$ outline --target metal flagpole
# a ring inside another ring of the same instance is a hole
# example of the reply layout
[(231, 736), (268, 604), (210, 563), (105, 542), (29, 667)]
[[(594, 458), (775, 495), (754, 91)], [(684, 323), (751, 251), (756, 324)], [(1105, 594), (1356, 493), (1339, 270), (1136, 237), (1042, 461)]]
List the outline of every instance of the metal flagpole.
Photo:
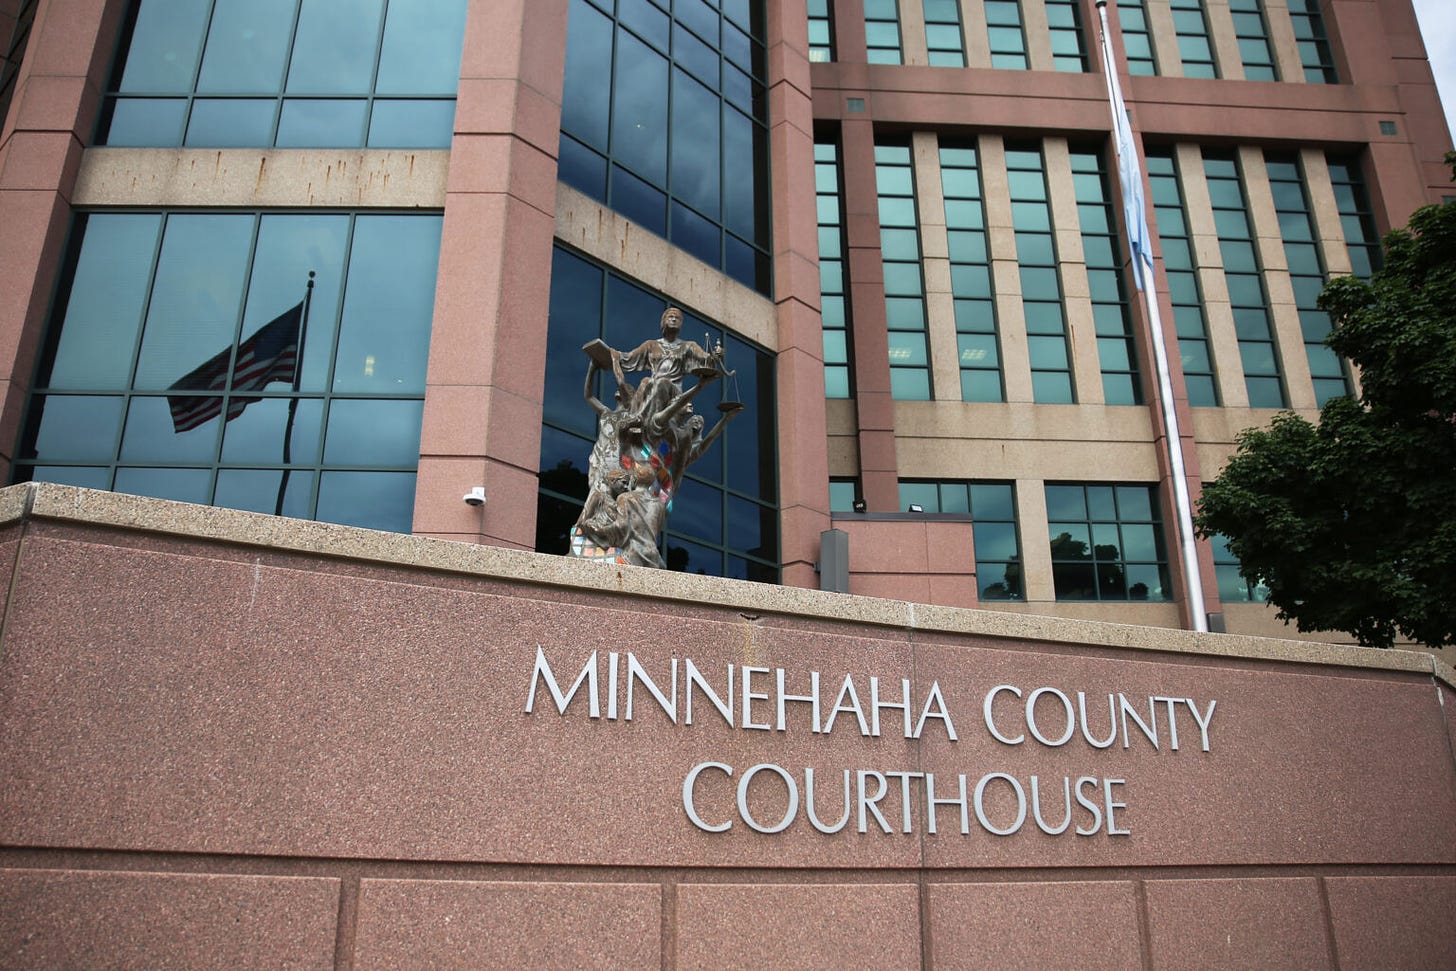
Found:
[(288, 467), (291, 461), (291, 438), (293, 431), (298, 400), (297, 394), (301, 386), (302, 365), (312, 292), (315, 282), (315, 270), (309, 270), (305, 297), (300, 321), (292, 387), (294, 394), (289, 400), (287, 420), (285, 429), (282, 458), (283, 468), (275, 506), (275, 515), (281, 517), (285, 494), (291, 471)]
[(1169, 369), (1168, 356), (1153, 278), (1153, 266), (1149, 243), (1140, 160), (1118, 81), (1106, 10), (1107, 0), (1096, 0), (1100, 21), (1104, 72), (1114, 128), (1114, 147), (1117, 154), (1125, 217), (1133, 259), (1135, 281), (1144, 298), (1153, 342), (1161, 408), (1163, 416), (1173, 484), (1179, 542), (1188, 589), (1190, 613), (1195, 631), (1208, 631), (1208, 624), (1193, 528), (1191, 499), (1188, 489), (1179, 428)]

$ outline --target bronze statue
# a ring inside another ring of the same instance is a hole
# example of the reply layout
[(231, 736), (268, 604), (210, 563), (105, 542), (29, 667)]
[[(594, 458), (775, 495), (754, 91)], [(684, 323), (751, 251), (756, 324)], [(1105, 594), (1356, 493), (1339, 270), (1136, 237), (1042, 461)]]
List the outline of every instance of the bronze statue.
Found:
[[(660, 319), (662, 338), (649, 340), (625, 354), (596, 339), (582, 348), (590, 359), (583, 396), (598, 415), (598, 435), (589, 460), (587, 501), (571, 533), (570, 555), (593, 560), (663, 568), (658, 539), (685, 471), (720, 436), (728, 419), (743, 408), (739, 402), (720, 403), (721, 418), (705, 436), (705, 419), (693, 412), (692, 401), (709, 383), (734, 374), (725, 367), (721, 342), (710, 351), (692, 341), (681, 340), (682, 310), (669, 306)], [(615, 407), (609, 408), (591, 393), (596, 375), (609, 369), (617, 380)], [(627, 380), (628, 373), (649, 372), (635, 388)], [(683, 381), (689, 375), (698, 381), (684, 390)]]

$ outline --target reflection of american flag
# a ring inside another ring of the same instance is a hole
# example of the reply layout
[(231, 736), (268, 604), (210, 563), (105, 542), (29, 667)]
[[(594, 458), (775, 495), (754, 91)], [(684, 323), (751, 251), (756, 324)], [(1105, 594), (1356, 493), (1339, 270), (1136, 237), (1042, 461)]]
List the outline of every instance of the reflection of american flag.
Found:
[(182, 392), (217, 392), (210, 395), (169, 395), (168, 401), (175, 432), (180, 433), (196, 428), (222, 413), (224, 400), (220, 392), (227, 390), (229, 375), (232, 380), (225, 421), (230, 421), (242, 414), (246, 406), (261, 399), (241, 396), (239, 392), (258, 391), (274, 381), (292, 382), (295, 377), (298, 354), (299, 333), (304, 306), (301, 302), (261, 328), (236, 348), (236, 363), (232, 364), (233, 347), (227, 348), (176, 382), (167, 390)]

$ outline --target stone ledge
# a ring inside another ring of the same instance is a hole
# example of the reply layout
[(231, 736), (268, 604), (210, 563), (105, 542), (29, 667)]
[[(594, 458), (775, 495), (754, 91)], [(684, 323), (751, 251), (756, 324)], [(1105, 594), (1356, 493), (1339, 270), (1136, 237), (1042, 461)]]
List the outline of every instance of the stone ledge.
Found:
[(0, 525), (36, 519), (134, 530), (171, 536), (574, 589), (723, 607), (753, 614), (769, 613), (934, 633), (958, 634), (1210, 657), (1250, 659), (1428, 674), (1456, 689), (1456, 669), (1425, 653), (1087, 621), (989, 610), (946, 607), (648, 569), (586, 562), (559, 556), (365, 529), (46, 483), (33, 482), (0, 489)]

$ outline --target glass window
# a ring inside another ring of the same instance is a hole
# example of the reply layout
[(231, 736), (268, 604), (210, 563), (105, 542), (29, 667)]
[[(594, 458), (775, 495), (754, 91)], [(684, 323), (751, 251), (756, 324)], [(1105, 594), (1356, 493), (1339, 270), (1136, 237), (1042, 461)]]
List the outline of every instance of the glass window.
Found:
[(1326, 279), (1325, 268), (1317, 246), (1309, 245), (1311, 216), (1298, 156), (1266, 152), (1266, 167), (1283, 237), (1291, 282), (1302, 325), (1304, 343), (1315, 386), (1317, 406), (1322, 407), (1330, 398), (1353, 393), (1343, 363), (1324, 344), (1331, 328), (1329, 317), (1318, 308), (1317, 301)]
[(1080, 20), (1079, 3), (1075, 0), (1046, 0), (1045, 7), (1055, 70), (1075, 73), (1087, 71), (1087, 60)]
[(925, 514), (968, 514), (973, 522), (974, 574), (977, 578), (978, 597), (982, 600), (1020, 600), (1025, 598), (1013, 484), (1004, 482), (901, 480), (898, 485), (900, 510), (907, 511), (913, 503)]
[(68, 275), (48, 331), (15, 474), (17, 480), (79, 482), (99, 488), (407, 532), (411, 526), (425, 374), (441, 226), (439, 215), (186, 213), (95, 213), (78, 217)]
[(1049, 205), (1044, 161), (1039, 143), (1007, 143), (1005, 155), (1014, 229), (1016, 236), (1024, 318), (1027, 332), (1036, 335), (1031, 363), (1034, 400), (1039, 403), (1071, 403), (1075, 401), (1062, 300), (1062, 293)]
[(865, 30), (868, 62), (872, 64), (901, 64), (902, 60), (897, 0), (867, 0), (864, 4)]
[(1125, 59), (1129, 74), (1135, 76), (1153, 76), (1158, 73), (1153, 49), (1151, 33), (1143, 0), (1117, 0), (1116, 7), (1122, 34)]
[(829, 0), (807, 0), (809, 45), (811, 62), (829, 62), (834, 60), (832, 5)]
[(1070, 155), (1079, 216), (1099, 210), (1098, 219), (1083, 220), (1081, 233), (1094, 317), (1105, 401), (1114, 405), (1137, 405), (1143, 402), (1126, 289), (1121, 274), (1120, 246), (1115, 232), (1106, 169), (1100, 151), (1073, 148)]
[(674, 4), (672, 17), (646, 0), (620, 4), (616, 18), (586, 0), (569, 0), (562, 112), (559, 178), (760, 293), (769, 293), (770, 281), (766, 59), (761, 1), (723, 13), (697, 0)]
[(446, 148), (450, 142), (467, 0), (135, 0), (131, 10), (103, 116), (98, 143), (119, 146), (269, 147), (385, 147)]
[(922, 0), (929, 62), (933, 66), (965, 67), (966, 62), (961, 24), (960, 6), (957, 0)]
[[(849, 314), (848, 285), (842, 269), (846, 264), (847, 250), (842, 219), (841, 175), (837, 142), (826, 140), (816, 142), (814, 148), (821, 276), (821, 320), (823, 331), (823, 355), (826, 396), (830, 398), (849, 398), (852, 394), (852, 370), (849, 354)], [(909, 231), (907, 242), (914, 251), (914, 233)], [(911, 256), (918, 259), (918, 250)]]
[(1167, 601), (1173, 597), (1158, 503), (1152, 487), (1147, 485), (1049, 484), (1045, 486), (1054, 581), (1057, 600), (1140, 601)]
[(1269, 301), (1252, 243), (1254, 237), (1246, 206), (1238, 165), (1233, 154), (1204, 151), (1204, 162), (1231, 305), (1239, 338), (1241, 357), (1251, 406), (1282, 408), (1287, 404), (1274, 336), (1268, 313)]
[(1219, 78), (1219, 74), (1212, 49), (1209, 31), (1202, 0), (1169, 0), (1173, 11), (1173, 20), (1184, 76), (1192, 78)]
[(1356, 158), (1327, 155), (1327, 162), (1331, 181), (1340, 215), (1353, 275), (1368, 279), (1373, 271), (1381, 267), (1383, 257), (1369, 200), (1359, 162)]
[[(663, 555), (669, 569), (778, 583), (779, 567), (774, 359), (769, 353), (689, 311), (682, 327), (683, 339), (723, 343), (732, 378), (709, 385), (691, 404), (710, 426), (724, 413), (719, 404), (735, 399), (746, 404), (746, 412), (725, 426), (721, 436), (687, 471), (685, 483), (674, 497), (663, 540)], [(596, 417), (582, 396), (588, 361), (580, 348), (598, 337), (617, 349), (632, 348), (654, 334), (668, 299), (559, 246), (553, 254), (537, 523), (537, 551), (564, 554), (588, 491), (588, 464), (596, 438)], [(593, 393), (599, 400), (611, 401), (611, 377), (598, 375)]]
[(1339, 83), (1332, 53), (1323, 22), (1320, 0), (1288, 0), (1289, 12), (1306, 82), (1332, 84)]
[(928, 354), (928, 341), (922, 270), (918, 246), (906, 245), (913, 239), (918, 239), (918, 224), (911, 156), (908, 144), (878, 144), (875, 149), (878, 198), (882, 238), (888, 238), (892, 246), (881, 250), (884, 287), (887, 298), (887, 316), (890, 320), (890, 364), (892, 397), (903, 400), (929, 400), (932, 395)]

